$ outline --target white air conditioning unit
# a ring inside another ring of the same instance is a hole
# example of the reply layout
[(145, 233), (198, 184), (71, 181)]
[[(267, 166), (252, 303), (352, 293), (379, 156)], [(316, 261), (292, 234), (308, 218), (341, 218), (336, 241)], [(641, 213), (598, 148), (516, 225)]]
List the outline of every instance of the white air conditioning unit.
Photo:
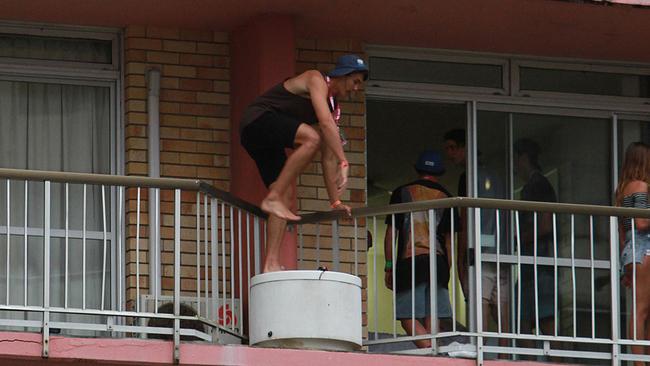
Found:
[[(217, 303), (218, 308), (216, 312), (216, 317), (214, 312), (210, 312), (210, 319), (226, 330), (219, 329), (216, 333), (216, 340), (213, 336), (213, 342), (221, 344), (241, 344), (241, 339), (233, 334), (241, 334), (240, 304), (240, 300), (236, 298), (232, 302), (231, 298), (227, 298), (224, 302), (221, 298)], [(167, 303), (173, 303), (173, 296), (165, 295), (158, 296), (157, 299), (151, 294), (141, 295), (140, 302), (140, 311), (145, 312), (154, 313), (157, 308)], [(189, 306), (195, 310), (201, 317), (208, 318), (208, 309), (212, 304), (210, 299), (190, 297), (181, 296), (180, 303)], [(141, 325), (146, 325), (146, 318), (141, 319)], [(142, 337), (146, 337), (145, 333)]]

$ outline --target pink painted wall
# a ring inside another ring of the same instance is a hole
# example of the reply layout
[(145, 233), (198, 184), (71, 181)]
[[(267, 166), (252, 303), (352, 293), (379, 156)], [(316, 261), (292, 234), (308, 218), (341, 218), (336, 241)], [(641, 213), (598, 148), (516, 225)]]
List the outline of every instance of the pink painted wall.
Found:
[[(173, 365), (173, 344), (169, 341), (130, 339), (103, 339), (52, 337), (50, 344), (50, 356), (48, 360), (41, 359), (41, 335), (34, 333), (17, 333), (5, 332), (0, 334), (0, 364), (4, 366), (46, 365), (51, 366), (100, 364), (107, 365)], [(427, 365), (446, 366), (476, 366), (475, 360), (438, 357), (425, 357), (396, 355), (368, 354), (360, 352), (330, 352), (307, 350), (271, 349), (242, 346), (224, 346), (196, 343), (182, 343), (180, 349), (180, 365), (261, 366), (423, 366)], [(485, 366), (513, 366), (512, 362), (487, 360)], [(515, 364), (518, 366), (548, 366), (552, 364), (522, 361)]]

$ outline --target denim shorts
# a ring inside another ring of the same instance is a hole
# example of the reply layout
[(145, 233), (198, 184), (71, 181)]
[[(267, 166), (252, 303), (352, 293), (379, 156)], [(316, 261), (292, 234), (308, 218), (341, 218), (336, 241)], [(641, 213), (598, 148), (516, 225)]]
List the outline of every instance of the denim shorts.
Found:
[[(412, 317), (412, 307), (411, 305), (412, 293), (411, 288), (396, 292), (396, 319), (412, 319), (410, 318), (420, 319), (425, 318), (431, 315), (430, 307), (431, 299), (430, 287), (428, 282), (423, 282), (415, 286), (414, 296), (415, 300), (414, 304), (415, 312)], [(448, 289), (443, 287), (437, 286), (436, 298), (437, 308), (437, 318), (451, 318), (452, 312)]]
[(633, 262), (642, 263), (646, 255), (650, 255), (650, 232), (642, 232), (636, 231), (634, 243), (634, 256), (632, 250), (632, 232), (627, 230), (626, 234), (625, 245), (620, 257), (621, 268), (621, 272), (623, 272), (624, 266)]

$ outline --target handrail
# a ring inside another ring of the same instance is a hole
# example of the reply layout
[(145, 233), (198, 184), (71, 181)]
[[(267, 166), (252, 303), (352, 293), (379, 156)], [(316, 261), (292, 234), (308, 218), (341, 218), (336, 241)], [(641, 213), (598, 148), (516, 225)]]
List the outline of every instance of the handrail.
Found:
[(167, 189), (176, 189), (200, 191), (260, 217), (265, 218), (269, 216), (256, 206), (248, 202), (238, 198), (226, 191), (220, 190), (206, 182), (198, 180), (175, 178), (155, 178), (140, 176), (129, 176), (115, 175), (49, 171), (0, 168), (0, 177), (7, 179), (38, 181), (49, 181), (63, 183), (136, 187)]
[[(451, 207), (458, 208), (479, 208), (545, 212), (607, 216), (650, 218), (650, 210), (645, 209), (579, 204), (510, 200), (483, 198), (454, 197), (442, 199), (405, 203), (375, 207), (353, 208), (351, 217), (357, 217), (376, 216)], [(269, 217), (260, 208), (225, 191), (218, 189), (206, 182), (199, 180), (172, 178), (155, 178), (139, 176), (130, 176), (30, 170), (0, 168), (0, 177), (10, 179), (85, 184), (97, 184), (132, 187), (193, 190), (200, 191), (229, 204), (263, 218)], [(333, 220), (346, 217), (345, 211), (318, 212), (302, 215), (302, 219), (291, 224), (306, 224)]]
[[(609, 216), (650, 218), (650, 210), (646, 209), (580, 204), (511, 200), (481, 198), (454, 197), (450, 198), (405, 203), (375, 207), (368, 207), (356, 208), (352, 210), (351, 218), (393, 214), (442, 208), (473, 208), (496, 209), (545, 212), (602, 216)], [(347, 217), (344, 211), (340, 210), (325, 212), (319, 212), (302, 215), (301, 220), (293, 223), (297, 224), (306, 224), (333, 220)]]

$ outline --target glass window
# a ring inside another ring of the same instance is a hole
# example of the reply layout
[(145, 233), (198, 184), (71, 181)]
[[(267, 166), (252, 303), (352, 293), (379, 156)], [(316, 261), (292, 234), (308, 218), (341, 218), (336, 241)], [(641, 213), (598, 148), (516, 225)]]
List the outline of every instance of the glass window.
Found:
[(520, 67), (520, 89), (522, 90), (585, 94), (592, 95), (599, 95), (648, 98), (650, 94), (650, 76), (642, 75), (585, 71), (548, 69), (529, 67)]
[(8, 34), (0, 34), (0, 57), (18, 58), (44, 60), (57, 61), (68, 61), (107, 64), (112, 64), (112, 42), (109, 40), (77, 39), (67, 38), (45, 37)]
[(375, 80), (440, 84), (458, 86), (482, 87), (499, 89), (503, 89), (503, 71), (501, 65), (481, 64), (420, 60), (399, 59), (380, 57), (370, 57), (370, 79)]

